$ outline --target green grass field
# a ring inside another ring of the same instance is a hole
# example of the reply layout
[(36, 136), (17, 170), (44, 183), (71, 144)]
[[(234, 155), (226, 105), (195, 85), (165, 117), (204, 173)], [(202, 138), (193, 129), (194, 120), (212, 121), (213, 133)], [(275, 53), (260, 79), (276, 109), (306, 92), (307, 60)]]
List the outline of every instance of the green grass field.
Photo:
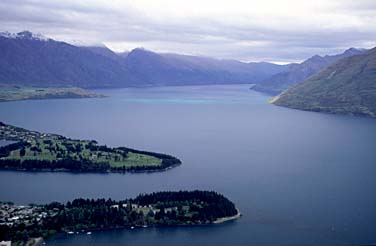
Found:
[(155, 157), (146, 155), (129, 152), (127, 158), (124, 159), (120, 161), (110, 161), (111, 168), (112, 167), (120, 167), (127, 166), (125, 167), (134, 166), (157, 166), (161, 165), (162, 160)]
[(35, 160), (49, 160), (49, 161), (62, 159), (68, 157), (75, 160), (89, 160), (95, 163), (108, 162), (110, 166), (116, 168), (121, 167), (144, 166), (160, 166), (163, 160), (152, 156), (130, 152), (127, 153), (125, 158), (123, 151), (119, 150), (110, 151), (96, 150), (91, 150), (88, 146), (90, 142), (88, 141), (70, 140), (66, 139), (62, 140), (48, 138), (50, 139), (38, 140), (40, 139), (31, 142), (31, 146), (25, 148), (24, 154), (21, 156), (21, 150), (19, 149), (12, 151), (6, 159)]

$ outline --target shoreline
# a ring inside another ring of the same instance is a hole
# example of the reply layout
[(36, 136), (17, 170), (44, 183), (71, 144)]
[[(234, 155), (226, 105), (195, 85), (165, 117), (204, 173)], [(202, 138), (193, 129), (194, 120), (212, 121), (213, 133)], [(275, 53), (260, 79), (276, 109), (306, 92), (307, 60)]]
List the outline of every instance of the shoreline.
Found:
[(52, 237), (66, 236), (73, 235), (81, 234), (85, 234), (88, 232), (102, 232), (114, 230), (125, 230), (144, 229), (153, 228), (174, 227), (196, 227), (216, 225), (222, 224), (228, 222), (233, 221), (240, 218), (242, 216), (241, 212), (237, 209), (238, 213), (237, 214), (233, 216), (217, 218), (216, 220), (210, 223), (193, 223), (179, 224), (169, 225), (159, 224), (137, 225), (138, 224), (132, 225), (128, 225), (116, 227), (98, 228), (89, 228), (77, 231), (71, 231), (65, 230), (54, 235)]
[[(237, 214), (233, 216), (219, 218), (214, 221), (210, 223), (194, 224), (189, 223), (185, 224), (166, 225), (160, 224), (137, 225), (137, 224), (133, 225), (129, 225), (116, 227), (98, 228), (88, 228), (76, 231), (63, 230), (63, 231), (57, 233), (46, 238), (40, 238), (42, 241), (39, 242), (47, 242), (50, 240), (58, 240), (62, 237), (72, 236), (80, 234), (85, 234), (90, 235), (94, 232), (103, 232), (117, 230), (124, 230), (147, 229), (153, 228), (174, 227), (176, 228), (181, 227), (191, 227), (212, 226), (219, 225), (225, 223), (233, 221), (239, 219), (242, 215), (239, 209), (235, 209), (237, 210)], [(91, 234), (86, 234), (89, 232)]]
[(212, 226), (219, 225), (225, 223), (233, 221), (239, 219), (242, 215), (239, 209), (237, 209), (237, 214), (233, 216), (219, 218), (212, 222), (211, 223), (193, 224), (188, 223), (186, 224), (164, 225), (162, 224), (136, 225), (129, 225), (117, 227), (97, 228), (89, 228), (77, 231), (71, 231), (65, 230), (61, 232), (59, 232), (46, 238), (43, 238), (43, 241), (54, 240), (59, 240), (60, 237), (74, 236), (75, 235), (82, 234), (86, 234), (89, 232), (91, 233), (87, 235), (91, 235), (93, 231), (94, 232), (103, 232), (115, 230), (123, 230), (146, 229), (155, 228), (172, 227), (176, 227), (174, 228), (183, 227), (191, 227)]
[(78, 97), (80, 96), (74, 97), (76, 96), (70, 97), (50, 97), (32, 98), (12, 99), (5, 99), (0, 100), (0, 103), (14, 102), (27, 101), (36, 101), (53, 100), (57, 100), (74, 99), (88, 99), (101, 98), (105, 98), (110, 96), (103, 95), (99, 95), (97, 96), (86, 96)]
[(177, 167), (183, 164), (181, 162), (176, 164), (163, 168), (151, 170), (127, 170), (123, 171), (117, 170), (112, 170), (110, 169), (102, 172), (100, 171), (71, 171), (68, 169), (56, 169), (52, 170), (47, 168), (48, 169), (34, 169), (36, 170), (30, 169), (20, 169), (4, 168), (0, 168), (0, 171), (12, 171), (19, 172), (40, 173), (49, 173), (47, 172), (56, 173), (62, 173), (83, 174), (110, 174), (114, 173), (125, 174), (141, 174), (150, 173), (165, 172), (169, 170)]
[(224, 223), (238, 219), (242, 216), (241, 211), (240, 213), (239, 209), (237, 209), (237, 214), (233, 216), (228, 217), (224, 217), (216, 219), (213, 223), (214, 224), (220, 224)]

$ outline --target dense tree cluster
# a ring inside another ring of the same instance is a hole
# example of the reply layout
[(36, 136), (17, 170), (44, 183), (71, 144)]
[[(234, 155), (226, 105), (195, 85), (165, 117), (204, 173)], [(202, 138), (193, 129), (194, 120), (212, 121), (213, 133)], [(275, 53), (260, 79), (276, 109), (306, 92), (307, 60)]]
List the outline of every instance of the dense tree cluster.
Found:
[(40, 222), (36, 222), (30, 225), (23, 224), (11, 227), (5, 226), (0, 226), (0, 240), (9, 239), (17, 241), (27, 240), (30, 237), (37, 237), (41, 236), (46, 237), (57, 232), (102, 229), (121, 228), (135, 226), (174, 225), (197, 224), (204, 224), (211, 223), (219, 218), (233, 216), (238, 213), (233, 203), (222, 195), (211, 191), (197, 191), (160, 192), (149, 194), (142, 194), (133, 199), (129, 199), (121, 201), (114, 201), (110, 199), (77, 199), (65, 204), (54, 202), (44, 206), (41, 208), (49, 215)]
[(173, 204), (176, 206), (180, 206), (186, 204), (187, 202), (190, 204), (197, 204), (204, 203), (206, 206), (199, 206), (195, 208), (199, 214), (198, 220), (208, 220), (212, 221), (216, 218), (231, 216), (236, 215), (237, 211), (235, 205), (229, 200), (222, 195), (212, 191), (202, 191), (197, 190), (193, 191), (164, 192), (159, 192), (148, 194), (144, 194), (140, 195), (131, 201), (141, 205), (154, 204), (162, 204), (162, 208), (167, 205), (171, 206)]

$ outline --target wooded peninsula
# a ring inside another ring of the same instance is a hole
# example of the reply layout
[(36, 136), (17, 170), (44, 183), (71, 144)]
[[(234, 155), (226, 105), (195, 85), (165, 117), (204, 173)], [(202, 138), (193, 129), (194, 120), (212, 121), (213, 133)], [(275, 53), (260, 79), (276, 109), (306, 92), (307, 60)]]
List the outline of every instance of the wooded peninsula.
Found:
[(38, 171), (57, 171), (80, 172), (146, 172), (163, 171), (181, 164), (179, 159), (170, 155), (158, 153), (137, 150), (124, 147), (120, 147), (112, 148), (105, 145), (100, 145), (94, 140), (79, 140), (67, 138), (56, 134), (45, 134), (5, 124), (0, 121), (0, 140), (14, 141), (13, 143), (0, 147), (0, 169), (7, 170)]
[(64, 203), (55, 202), (45, 205), (16, 206), (10, 203), (0, 203), (0, 212), (1, 216), (0, 227), (0, 240), (8, 240), (17, 245), (24, 245), (28, 241), (43, 237), (44, 238), (60, 233), (72, 234), (79, 233), (85, 233), (90, 234), (95, 230), (99, 230), (125, 228), (134, 229), (138, 227), (161, 226), (202, 225), (217, 223), (235, 219), (239, 217), (240, 213), (232, 202), (222, 195), (212, 191), (173, 191), (159, 192), (148, 194), (141, 194), (133, 199), (128, 199), (120, 201), (114, 201), (110, 199), (76, 199), (70, 202)]

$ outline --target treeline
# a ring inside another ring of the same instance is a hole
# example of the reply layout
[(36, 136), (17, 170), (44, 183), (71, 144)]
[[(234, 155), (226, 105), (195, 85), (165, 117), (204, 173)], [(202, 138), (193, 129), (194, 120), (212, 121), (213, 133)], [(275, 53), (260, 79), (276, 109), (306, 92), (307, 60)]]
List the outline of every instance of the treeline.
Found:
[(73, 172), (116, 172), (149, 172), (163, 170), (181, 163), (179, 159), (163, 159), (161, 165), (157, 166), (147, 166), (111, 167), (109, 162), (96, 162), (85, 159), (79, 160), (69, 158), (58, 160), (43, 160), (29, 159), (25, 160), (15, 159), (0, 159), (0, 169), (9, 170), (15, 170), (38, 171), (38, 170), (45, 171), (49, 170), (52, 171), (56, 171), (61, 170)]
[(45, 160), (29, 159), (25, 160), (15, 159), (0, 159), (0, 169), (11, 170), (17, 170), (36, 171), (40, 170), (44, 171), (48, 170), (52, 171), (59, 170), (64, 170), (74, 172), (106, 172), (110, 170), (110, 166), (109, 163), (103, 162), (93, 162), (85, 159), (81, 160), (77, 160), (66, 158), (68, 159), (56, 160)]
[(31, 237), (46, 237), (57, 232), (102, 229), (121, 228), (135, 226), (171, 225), (202, 224), (206, 224), (211, 223), (217, 219), (223, 217), (234, 216), (238, 212), (233, 203), (222, 195), (212, 191), (197, 191), (160, 192), (149, 194), (142, 194), (133, 199), (128, 199), (121, 201), (114, 201), (110, 199), (76, 199), (65, 204), (56, 202), (43, 206), (43, 211), (50, 215), (40, 221), (27, 226), (23, 224), (11, 227), (5, 226), (0, 226), (0, 240), (5, 240), (24, 241)]

